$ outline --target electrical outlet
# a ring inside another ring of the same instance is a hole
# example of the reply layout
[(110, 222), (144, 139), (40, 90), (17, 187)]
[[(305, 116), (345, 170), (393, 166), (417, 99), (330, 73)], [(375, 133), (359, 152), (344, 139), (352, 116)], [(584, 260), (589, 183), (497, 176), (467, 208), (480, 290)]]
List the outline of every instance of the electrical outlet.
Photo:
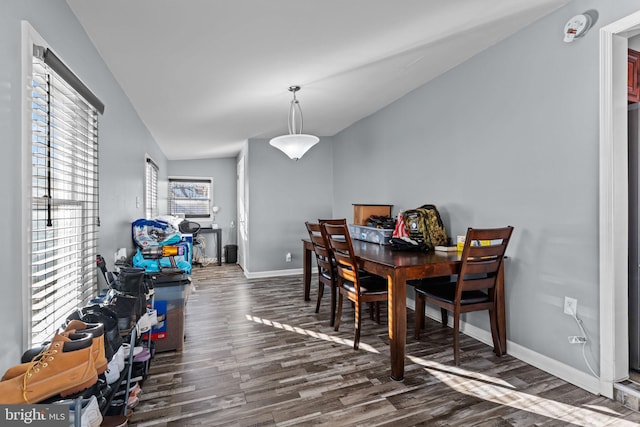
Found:
[(570, 344), (582, 344), (586, 343), (586, 337), (580, 336), (569, 336), (568, 339)]
[(564, 313), (568, 315), (575, 316), (577, 313), (577, 299), (572, 298), (565, 296), (564, 305)]
[(286, 254), (285, 259), (286, 262), (291, 262), (292, 260), (292, 256), (290, 252)]

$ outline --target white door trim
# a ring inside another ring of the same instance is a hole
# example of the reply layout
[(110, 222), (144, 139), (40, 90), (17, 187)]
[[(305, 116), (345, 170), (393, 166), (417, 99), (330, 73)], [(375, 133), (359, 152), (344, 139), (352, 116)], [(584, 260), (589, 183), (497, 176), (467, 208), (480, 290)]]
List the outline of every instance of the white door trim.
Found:
[(627, 104), (627, 58), (628, 38), (638, 34), (634, 31), (640, 27), (640, 11), (600, 28), (600, 114), (599, 159), (599, 238), (600, 334), (600, 394), (613, 399), (613, 383), (627, 378), (629, 370), (628, 341), (628, 195)]

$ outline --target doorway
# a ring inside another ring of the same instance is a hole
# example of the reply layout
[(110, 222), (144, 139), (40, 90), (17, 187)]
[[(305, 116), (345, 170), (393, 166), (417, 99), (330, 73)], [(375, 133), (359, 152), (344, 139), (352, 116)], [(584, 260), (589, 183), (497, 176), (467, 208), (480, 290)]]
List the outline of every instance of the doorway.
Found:
[(238, 158), (236, 174), (237, 172), (237, 218), (238, 222), (237, 226), (238, 258), (237, 262), (246, 273), (246, 239), (247, 234), (246, 213), (247, 205), (245, 195), (245, 157), (242, 153)]
[(627, 61), (628, 39), (640, 34), (640, 11), (600, 28), (600, 115), (599, 196), (599, 235), (600, 335), (600, 394), (613, 399), (614, 383), (629, 378), (628, 270), (628, 231), (629, 227), (628, 158), (627, 81)]

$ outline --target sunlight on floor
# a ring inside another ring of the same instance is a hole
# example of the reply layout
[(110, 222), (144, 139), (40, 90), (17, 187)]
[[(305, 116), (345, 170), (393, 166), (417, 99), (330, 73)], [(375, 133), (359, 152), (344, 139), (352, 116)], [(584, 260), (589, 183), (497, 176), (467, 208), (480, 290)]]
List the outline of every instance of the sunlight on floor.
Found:
[(537, 414), (546, 417), (581, 426), (606, 425), (613, 422), (617, 426), (637, 426), (636, 423), (617, 418), (621, 415), (610, 409), (594, 405), (587, 405), (579, 407), (514, 390), (512, 386), (503, 380), (479, 373), (426, 360), (408, 355), (407, 357), (415, 363), (424, 366), (425, 370), (456, 391), (471, 396), (477, 397), (488, 401)]
[[(329, 335), (281, 323), (276, 321), (272, 321), (255, 316), (246, 315), (247, 320), (257, 323), (304, 335), (323, 340), (351, 347), (353, 347), (353, 340), (348, 340), (334, 336)], [(380, 352), (373, 347), (360, 341), (359, 349), (372, 353), (379, 354)]]

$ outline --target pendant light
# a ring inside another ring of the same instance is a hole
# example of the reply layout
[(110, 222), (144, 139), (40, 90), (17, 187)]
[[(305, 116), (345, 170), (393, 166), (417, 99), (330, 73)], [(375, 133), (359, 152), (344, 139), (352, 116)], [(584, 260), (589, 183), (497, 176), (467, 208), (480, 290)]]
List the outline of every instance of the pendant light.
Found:
[(272, 138), (269, 144), (284, 152), (290, 159), (297, 160), (300, 158), (312, 147), (319, 142), (319, 137), (302, 133), (303, 125), (303, 118), (301, 108), (299, 102), (296, 97), (296, 92), (300, 90), (300, 86), (292, 86), (287, 89), (293, 93), (293, 98), (290, 105), (288, 120), (288, 126), (289, 134)]

